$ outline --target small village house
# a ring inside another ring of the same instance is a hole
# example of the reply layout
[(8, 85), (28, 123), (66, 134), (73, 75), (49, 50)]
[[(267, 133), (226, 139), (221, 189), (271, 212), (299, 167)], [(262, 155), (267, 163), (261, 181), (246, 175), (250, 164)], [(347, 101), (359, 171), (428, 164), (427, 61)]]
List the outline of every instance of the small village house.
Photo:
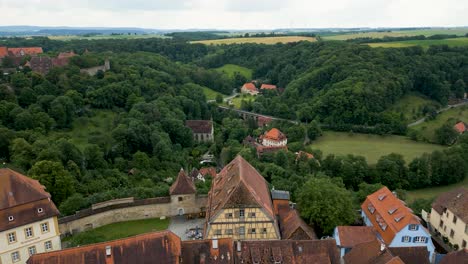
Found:
[(265, 133), (262, 137), (262, 145), (268, 147), (283, 147), (287, 145), (287, 138), (281, 131), (276, 128), (272, 128), (272, 129)]
[(241, 88), (241, 93), (243, 93), (253, 95), (257, 95), (259, 92), (254, 83), (250, 82), (251, 83), (245, 83)]
[(186, 126), (192, 130), (193, 136), (195, 141), (200, 142), (213, 142), (214, 140), (214, 135), (213, 122), (210, 120), (187, 120), (185, 124)]
[(276, 85), (268, 84), (262, 84), (260, 88), (260, 90), (276, 90), (277, 88), (277, 86)]

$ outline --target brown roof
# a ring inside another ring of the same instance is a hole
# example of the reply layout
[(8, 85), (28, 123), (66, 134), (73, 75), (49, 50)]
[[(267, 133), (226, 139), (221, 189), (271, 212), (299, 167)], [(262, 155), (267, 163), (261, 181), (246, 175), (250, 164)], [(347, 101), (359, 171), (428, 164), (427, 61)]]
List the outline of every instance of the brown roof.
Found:
[(345, 248), (352, 248), (357, 245), (363, 243), (372, 241), (376, 239), (377, 233), (373, 227), (363, 226), (337, 226), (337, 230), (339, 238), (339, 246)]
[(204, 176), (208, 175), (214, 178), (215, 176), (216, 178), (216, 168), (214, 167), (208, 167), (204, 168), (200, 168), (199, 173), (200, 171), (200, 174)]
[(213, 126), (212, 125), (212, 121), (208, 120), (187, 120), (185, 124), (185, 125), (191, 129), (193, 133), (197, 134), (201, 133), (208, 134), (212, 133)]
[(257, 88), (255, 87), (255, 83), (254, 85), (251, 81), (251, 83), (245, 83), (243, 86), (243, 88), (251, 91), (257, 91)]
[(275, 90), (277, 88), (276, 85), (268, 84), (262, 84), (260, 89)]
[[(390, 244), (397, 233), (409, 224), (420, 224), (419, 218), (413, 214), (411, 210), (405, 206), (405, 204), (394, 195), (387, 187), (384, 187), (379, 190), (369, 195), (361, 206), (362, 211), (366, 214), (372, 224), (383, 239), (385, 243)], [(375, 212), (372, 214), (369, 208), (375, 208)]]
[(304, 151), (300, 151), (296, 153), (296, 160), (298, 160), (302, 157), (304, 156), (305, 158), (309, 159), (313, 159), (314, 157), (314, 155), (310, 153)]
[(76, 54), (72, 51), (68, 52), (60, 52), (57, 57), (58, 58), (60, 59), (65, 58), (70, 58), (76, 56)]
[(391, 251), (386, 248), (379, 240), (375, 239), (374, 240), (356, 245), (344, 256), (344, 263), (349, 264), (405, 264), (399, 257), (392, 255)]
[(183, 241), (182, 244), (182, 259), (181, 263), (188, 264), (197, 264), (201, 263), (208, 264), (227, 264), (234, 263), (233, 258), (234, 258), (233, 251), (233, 240), (230, 238), (217, 239), (217, 248), (213, 248), (213, 240), (205, 240)]
[(340, 259), (339, 252), (334, 239), (329, 239), (325, 240), (279, 240), (257, 241), (241, 241), (241, 252), (236, 252), (236, 263), (243, 263), (247, 264), (260, 263), (276, 263), (274, 262), (285, 264), (340, 264)]
[(29, 67), (30, 67), (32, 71), (42, 74), (47, 74), (53, 66), (53, 59), (52, 59), (48, 57), (32, 57), (29, 63)]
[(444, 257), (442, 259), (439, 263), (440, 264), (468, 264), (468, 249), (464, 249), (464, 250), (455, 251), (448, 254)]
[(314, 231), (300, 216), (297, 210), (290, 207), (288, 203), (275, 203), (275, 209), (278, 213), (281, 235), (281, 239), (305, 240), (312, 239), (318, 239)]
[(465, 132), (467, 128), (466, 127), (465, 123), (463, 122), (458, 122), (455, 126), (454, 124), (454, 128), (459, 134), (460, 132), (460, 134)]
[(16, 56), (16, 57), (20, 56), (29, 55), (35, 55), (43, 53), (43, 51), (42, 47), (21, 47), (17, 48), (8, 48), (8, 51), (11, 56)]
[(171, 185), (170, 190), (170, 195), (192, 194), (196, 193), (196, 189), (194, 184), (193, 182), (187, 175), (183, 169), (181, 169), (175, 182)]
[(468, 189), (464, 187), (461, 187), (442, 194), (438, 196), (434, 202), (433, 201), (432, 207), (437, 213), (441, 215), (445, 209), (448, 209), (454, 213), (459, 219), (468, 224), (468, 206), (466, 206), (468, 203)]
[(277, 146), (279, 147), (273, 146), (265, 146), (258, 144), (256, 146), (256, 151), (258, 156), (260, 156), (266, 153), (273, 153), (282, 150), (288, 150), (288, 147), (286, 146)]
[(247, 206), (260, 207), (264, 209), (267, 215), (274, 219), (273, 208), (267, 181), (258, 172), (255, 168), (239, 155), (236, 158), (223, 168), (212, 183), (212, 187), (209, 193), (207, 213), (207, 219), (208, 221), (212, 220), (222, 208), (235, 208), (241, 206)]
[[(45, 191), (45, 187), (41, 185), (38, 181), (30, 178), (12, 170), (7, 168), (0, 168), (0, 231), (6, 230), (51, 217), (60, 214), (54, 204), (50, 199), (50, 194)], [(9, 222), (8, 218), (9, 216), (13, 216), (14, 220)], [(43, 213), (38, 213), (38, 207), (43, 209)]]
[(281, 131), (276, 128), (273, 128), (266, 133), (265, 132), (264, 138), (270, 139), (271, 140), (280, 141), (286, 139), (286, 137)]
[(263, 126), (267, 125), (273, 121), (273, 119), (269, 117), (263, 116), (258, 116), (257, 123), (257, 124), (259, 127), (263, 127)]
[(6, 47), (0, 47), (0, 58), (3, 58), (7, 56), (8, 54), (8, 48)]
[(430, 264), (429, 257), (429, 253), (426, 246), (419, 246), (417, 247), (390, 247), (389, 249), (394, 256), (396, 256), (400, 257), (403, 262), (406, 263), (429, 264)]
[[(27, 264), (79, 264), (100, 263), (104, 264), (145, 263), (180, 263), (181, 249), (181, 245), (180, 238), (170, 231), (164, 231), (140, 235), (123, 239), (89, 245), (34, 255), (29, 258)], [(106, 247), (110, 246), (111, 252), (110, 256), (106, 256)]]

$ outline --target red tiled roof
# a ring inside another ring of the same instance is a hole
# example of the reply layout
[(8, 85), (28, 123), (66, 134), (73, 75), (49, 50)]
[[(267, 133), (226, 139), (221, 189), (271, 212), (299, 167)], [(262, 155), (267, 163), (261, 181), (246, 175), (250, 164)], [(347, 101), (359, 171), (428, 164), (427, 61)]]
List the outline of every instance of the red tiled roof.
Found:
[(468, 249), (462, 249), (462, 250), (451, 252), (444, 257), (442, 259), (439, 263), (440, 264), (468, 264)]
[(208, 134), (212, 133), (213, 126), (212, 125), (212, 121), (208, 120), (187, 120), (185, 124), (188, 127), (193, 131), (193, 133), (197, 134), (201, 133)]
[(206, 168), (202, 168), (199, 170), (200, 174), (204, 176), (208, 175), (212, 177), (212, 178), (216, 177), (216, 168), (214, 167), (208, 167)]
[(239, 155), (236, 158), (223, 168), (212, 183), (212, 187), (209, 193), (207, 212), (207, 221), (209, 221), (217, 215), (217, 212), (223, 208), (235, 205), (242, 204), (246, 206), (259, 207), (263, 208), (265, 212), (271, 219), (275, 219), (273, 211), (273, 207), (267, 182), (258, 172), (255, 168)]
[(300, 216), (296, 209), (292, 209), (288, 206), (283, 208), (280, 207), (278, 211), (279, 215), (279, 219), (281, 234), (281, 239), (305, 240), (318, 239), (314, 231)]
[(7, 56), (8, 54), (8, 49), (9, 48), (0, 46), (0, 58), (3, 58)]
[[(413, 214), (411, 210), (405, 206), (405, 204), (394, 195), (387, 187), (384, 187), (379, 190), (367, 196), (367, 198), (361, 206), (361, 208), (386, 243), (390, 244), (396, 234), (402, 229), (409, 224), (420, 224), (419, 218)], [(375, 208), (374, 214), (370, 212), (369, 207)], [(384, 226), (386, 230), (382, 230)]]
[(68, 52), (64, 52), (58, 53), (60, 54), (56, 57), (60, 59), (65, 58), (70, 58), (76, 56), (76, 54), (72, 51)]
[(194, 184), (190, 178), (187, 175), (183, 169), (181, 169), (175, 182), (171, 185), (170, 190), (170, 195), (192, 194), (196, 193), (196, 189)]
[(275, 90), (277, 88), (276, 85), (268, 84), (262, 84), (260, 89)]
[[(100, 263), (104, 264), (147, 263), (180, 263), (181, 249), (181, 243), (180, 238), (170, 231), (163, 231), (161, 232), (155, 232), (117, 240), (94, 244), (39, 254), (35, 254), (28, 259), (27, 264), (79, 264)], [(106, 256), (106, 247), (110, 246), (111, 253), (110, 256)]]
[(17, 48), (8, 48), (8, 51), (11, 56), (16, 56), (16, 57), (20, 56), (29, 55), (35, 55), (43, 53), (43, 51), (42, 47), (21, 47)]
[(464, 122), (458, 122), (454, 127), (454, 128), (457, 132), (461, 134), (462, 133), (463, 133), (467, 130), (466, 126)]
[(273, 128), (266, 133), (265, 132), (264, 138), (271, 139), (269, 140), (281, 141), (286, 139), (286, 137), (281, 131), (276, 128)]
[(346, 264), (405, 264), (399, 257), (395, 257), (388, 248), (382, 246), (381, 242), (375, 238), (374, 240), (367, 242), (359, 244), (354, 247), (344, 256), (344, 260)]
[(257, 89), (253, 83), (245, 83), (242, 88), (252, 91), (257, 91)]
[(372, 241), (376, 239), (377, 233), (373, 227), (363, 226), (338, 226), (337, 229), (339, 237), (340, 247), (347, 248), (352, 248), (357, 245), (363, 243)]
[(198, 264), (202, 263), (207, 264), (227, 264), (234, 263), (233, 259), (234, 257), (233, 244), (233, 240), (230, 238), (221, 238), (223, 239), (218, 239), (217, 248), (213, 248), (213, 240), (204, 240), (182, 241), (182, 259), (181, 263), (186, 264)]
[(451, 211), (460, 219), (464, 222), (468, 224), (468, 188), (461, 187), (442, 194), (438, 196), (434, 202), (433, 201), (432, 208), (441, 216), (445, 209), (449, 209)]

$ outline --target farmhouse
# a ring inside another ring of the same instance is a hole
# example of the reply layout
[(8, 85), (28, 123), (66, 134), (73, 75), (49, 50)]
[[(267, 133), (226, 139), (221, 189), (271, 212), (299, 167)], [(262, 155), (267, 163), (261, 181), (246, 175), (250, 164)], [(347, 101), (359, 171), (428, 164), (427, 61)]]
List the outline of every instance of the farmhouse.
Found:
[(287, 138), (281, 131), (276, 128), (273, 128), (267, 132), (261, 137), (262, 143), (263, 146), (270, 147), (283, 147), (287, 145)]
[(252, 95), (257, 95), (259, 92), (254, 83), (250, 82), (251, 83), (245, 83), (241, 88), (241, 93), (246, 93)]
[(200, 142), (213, 142), (214, 138), (214, 134), (213, 123), (211, 120), (187, 120), (185, 124), (186, 126), (192, 130), (193, 136), (195, 141)]
[(2, 168), (0, 171), (0, 263), (6, 264), (13, 263), (25, 263), (29, 256), (38, 253), (61, 249), (61, 245), (60, 236), (57, 219), (59, 212), (54, 204), (51, 200), (51, 196), (39, 182), (19, 173), (7, 168)]

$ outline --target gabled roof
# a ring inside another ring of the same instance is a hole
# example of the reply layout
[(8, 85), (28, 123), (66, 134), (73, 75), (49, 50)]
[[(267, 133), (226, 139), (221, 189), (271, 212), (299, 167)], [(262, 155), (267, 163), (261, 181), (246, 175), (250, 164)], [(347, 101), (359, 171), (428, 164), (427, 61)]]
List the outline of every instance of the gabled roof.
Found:
[(455, 126), (454, 124), (454, 128), (457, 132), (461, 133), (464, 133), (467, 129), (465, 123), (463, 122), (458, 122)]
[(192, 194), (196, 193), (196, 189), (194, 184), (190, 178), (187, 175), (183, 169), (181, 169), (176, 180), (171, 186), (169, 191), (171, 196), (172, 195)]
[(287, 139), (285, 135), (279, 130), (276, 128), (272, 128), (272, 129), (265, 133), (264, 138), (271, 140), (280, 141), (286, 139)]
[(443, 210), (448, 209), (451, 211), (461, 220), (468, 225), (468, 189), (464, 187), (461, 187), (439, 195), (433, 203), (432, 208), (440, 215), (445, 211)]
[(213, 125), (212, 126), (212, 121), (208, 120), (187, 120), (185, 124), (188, 127), (196, 134), (201, 133), (208, 134), (212, 133)]
[(182, 241), (182, 252), (181, 263), (186, 264), (198, 264), (202, 263), (207, 264), (229, 264), (234, 263), (233, 239), (229, 238), (223, 238), (217, 240), (217, 248), (214, 248), (213, 240), (202, 240)]
[(451, 252), (444, 257), (442, 259), (439, 263), (440, 264), (459, 264), (463, 263), (464, 264), (468, 263), (468, 249), (461, 249), (463, 250), (455, 251)]
[(199, 173), (204, 176), (208, 175), (214, 178), (215, 176), (216, 178), (216, 168), (214, 167), (207, 167), (203, 168), (200, 168)]
[(405, 263), (427, 264), (430, 264), (429, 257), (429, 251), (428, 251), (426, 246), (419, 246), (415, 247), (411, 246), (413, 247), (390, 247), (389, 249), (394, 256), (398, 256)]
[(296, 153), (296, 160), (298, 160), (302, 157), (306, 157), (308, 159), (313, 159), (314, 157), (314, 155), (310, 153), (304, 151), (300, 151)]
[(223, 168), (213, 181), (208, 200), (207, 217), (208, 221), (212, 220), (222, 208), (236, 208), (242, 206), (251, 206), (263, 208), (267, 215), (274, 219), (273, 208), (267, 182), (258, 172), (255, 168), (239, 155), (236, 158)]
[(68, 52), (60, 52), (57, 57), (58, 58), (60, 59), (65, 58), (70, 58), (76, 56), (76, 54), (72, 51)]
[(340, 244), (338, 246), (345, 248), (352, 248), (357, 245), (363, 243), (372, 241), (376, 239), (377, 233), (373, 227), (363, 226), (338, 226), (337, 229)]
[(276, 85), (268, 84), (262, 84), (260, 89), (275, 90), (277, 88)]
[[(405, 206), (405, 204), (394, 195), (387, 187), (384, 187), (379, 190), (367, 196), (367, 198), (361, 206), (362, 211), (365, 213), (383, 239), (385, 243), (390, 244), (397, 233), (409, 224), (420, 224), (419, 218), (413, 214), (411, 210)], [(371, 212), (372, 208), (375, 212)]]
[(3, 46), (0, 46), (0, 58), (4, 58), (4, 57), (8, 56), (8, 48)]
[(17, 48), (8, 48), (8, 51), (11, 56), (16, 56), (16, 57), (20, 56), (29, 55), (35, 55), (43, 53), (43, 51), (42, 47), (21, 47)]
[(252, 91), (257, 91), (257, 89), (255, 85), (255, 83), (254, 85), (251, 81), (250, 83), (245, 83), (242, 88)]
[(279, 209), (279, 219), (281, 234), (281, 238), (284, 239), (304, 240), (311, 239), (318, 239), (314, 231), (300, 216), (296, 209), (292, 209), (288, 206), (283, 210)]
[(398, 257), (393, 255), (389, 249), (384, 246), (381, 242), (376, 239), (374, 240), (356, 245), (346, 254), (343, 259), (345, 264), (406, 264)]
[[(170, 231), (149, 233), (132, 237), (100, 243), (39, 254), (35, 254), (28, 259), (27, 264), (78, 264), (101, 263), (112, 264), (137, 263), (153, 263), (153, 261), (160, 263), (179, 263), (179, 259), (181, 255), (181, 243), (180, 238)], [(110, 256), (106, 256), (106, 247), (110, 247)]]

